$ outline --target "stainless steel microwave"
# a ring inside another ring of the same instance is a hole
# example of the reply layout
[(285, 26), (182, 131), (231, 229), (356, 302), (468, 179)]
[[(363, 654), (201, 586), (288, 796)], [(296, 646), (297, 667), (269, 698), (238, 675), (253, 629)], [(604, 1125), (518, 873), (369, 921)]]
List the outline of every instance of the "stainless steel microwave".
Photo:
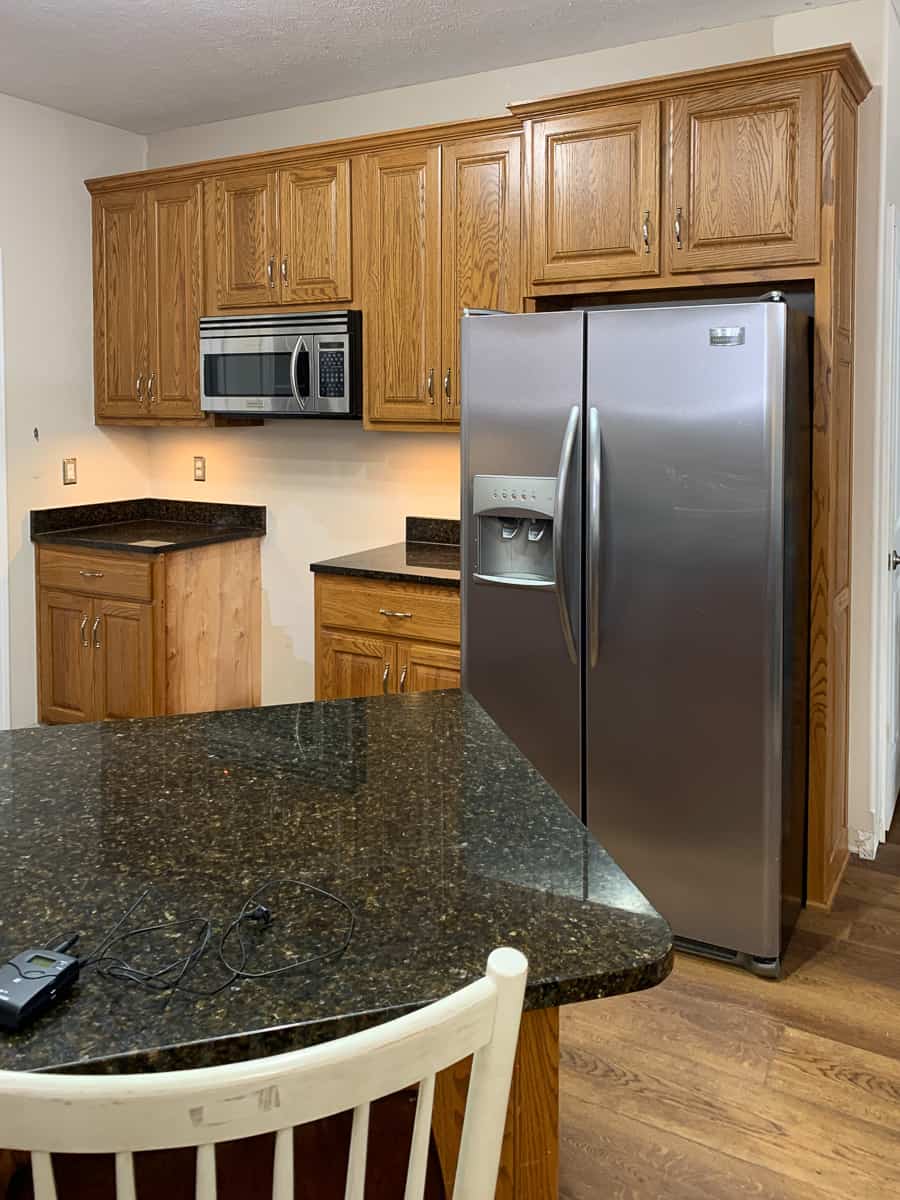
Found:
[(361, 337), (361, 313), (355, 309), (329, 312), (200, 318), (201, 402), (203, 411), (232, 415), (276, 417), (362, 418)]

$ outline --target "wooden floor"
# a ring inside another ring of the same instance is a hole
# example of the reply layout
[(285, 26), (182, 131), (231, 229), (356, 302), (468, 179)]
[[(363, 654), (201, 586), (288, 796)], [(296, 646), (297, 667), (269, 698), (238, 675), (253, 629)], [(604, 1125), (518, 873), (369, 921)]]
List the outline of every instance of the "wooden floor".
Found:
[(895, 824), (894, 843), (882, 847), (874, 863), (852, 860), (832, 913), (806, 911), (788, 953), (785, 979), (775, 984), (732, 968), (680, 955), (670, 979), (654, 991), (561, 1009), (561, 1197), (565, 1200), (746, 1200), (825, 1200), (885, 1200), (900, 1196), (900, 824)]

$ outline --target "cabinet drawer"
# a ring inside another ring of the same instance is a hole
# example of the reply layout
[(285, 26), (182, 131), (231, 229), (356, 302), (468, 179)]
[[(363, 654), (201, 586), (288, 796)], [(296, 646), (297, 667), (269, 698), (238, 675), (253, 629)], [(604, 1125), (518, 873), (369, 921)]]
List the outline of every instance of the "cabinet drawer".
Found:
[(448, 643), (458, 646), (460, 639), (460, 594), (454, 589), (331, 577), (319, 575), (316, 581), (319, 625)]
[(41, 586), (88, 595), (98, 595), (148, 601), (152, 599), (151, 561), (143, 557), (86, 552), (73, 552), (40, 546), (38, 558), (38, 580)]

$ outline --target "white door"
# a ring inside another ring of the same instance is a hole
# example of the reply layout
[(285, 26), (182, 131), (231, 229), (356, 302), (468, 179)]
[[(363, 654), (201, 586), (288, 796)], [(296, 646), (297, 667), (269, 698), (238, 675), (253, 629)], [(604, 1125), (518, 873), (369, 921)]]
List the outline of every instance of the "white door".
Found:
[(898, 237), (896, 208), (890, 205), (887, 232), (888, 265), (887, 300), (890, 305), (890, 342), (886, 349), (889, 356), (886, 395), (887, 403), (882, 435), (887, 440), (884, 449), (886, 463), (884, 501), (888, 510), (885, 524), (890, 543), (883, 549), (879, 564), (884, 573), (886, 596), (884, 630), (886, 637), (882, 652), (883, 702), (887, 720), (887, 752), (883, 786), (878, 800), (881, 811), (876, 811), (876, 835), (882, 839), (893, 818), (900, 781), (900, 621), (900, 241)]

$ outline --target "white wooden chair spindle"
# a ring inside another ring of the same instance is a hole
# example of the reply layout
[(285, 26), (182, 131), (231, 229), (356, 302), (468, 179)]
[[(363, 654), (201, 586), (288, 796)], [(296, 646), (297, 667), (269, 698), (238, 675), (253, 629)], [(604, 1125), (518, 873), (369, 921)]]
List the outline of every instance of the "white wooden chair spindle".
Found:
[(195, 1200), (216, 1200), (216, 1144), (274, 1133), (273, 1200), (294, 1200), (293, 1130), (297, 1126), (343, 1112), (354, 1111), (344, 1200), (363, 1200), (371, 1102), (418, 1083), (419, 1090), (403, 1200), (422, 1200), (425, 1188), (436, 1073), (473, 1054), (473, 1063), (452, 1200), (492, 1200), (495, 1190), (527, 972), (527, 960), (516, 950), (501, 947), (489, 956), (485, 977), (442, 1000), (385, 1024), (324, 1044), (276, 1056), (210, 1068), (140, 1075), (80, 1076), (0, 1071), (0, 1141), (5, 1149), (30, 1152), (35, 1200), (57, 1200), (51, 1155), (61, 1153), (115, 1155), (116, 1200), (136, 1200), (133, 1153), (187, 1147), (196, 1149)]

